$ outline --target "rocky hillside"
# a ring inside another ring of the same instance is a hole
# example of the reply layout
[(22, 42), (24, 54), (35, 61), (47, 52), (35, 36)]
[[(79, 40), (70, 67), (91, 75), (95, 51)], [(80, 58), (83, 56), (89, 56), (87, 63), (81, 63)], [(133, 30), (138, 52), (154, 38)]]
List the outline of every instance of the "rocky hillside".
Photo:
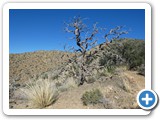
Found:
[(68, 59), (71, 54), (65, 52), (55, 51), (37, 51), (35, 52), (26, 53), (18, 54), (10, 54), (9, 58), (9, 62), (10, 68), (9, 67), (10, 73), (9, 72), (10, 77), (10, 81), (16, 81), (22, 83), (31, 78), (33, 78), (40, 75), (45, 72), (50, 71), (62, 65), (65, 61), (65, 60), (69, 60)]
[[(120, 39), (122, 40), (113, 41), (108, 44), (102, 44), (103, 48), (101, 51), (97, 51), (98, 46), (91, 50), (92, 53), (96, 53), (100, 56), (95, 56), (88, 60), (85, 64), (92, 66), (98, 67), (103, 66), (97, 70), (90, 70), (91, 76), (86, 76), (86, 81), (84, 85), (78, 87), (78, 76), (80, 75), (78, 66), (74, 63), (69, 62), (69, 58), (71, 59), (75, 56), (71, 53), (56, 51), (40, 51), (28, 53), (16, 54), (10, 54), (10, 72), (9, 76), (10, 80), (10, 108), (63, 108), (116, 108), (139, 108), (136, 103), (136, 95), (139, 90), (144, 89), (144, 85), (145, 83), (144, 79), (145, 63), (145, 46), (144, 41), (140, 40), (126, 39)], [(88, 56), (91, 51), (87, 51)], [(44, 96), (45, 91), (47, 95)], [(39, 95), (35, 95), (36, 92)]]

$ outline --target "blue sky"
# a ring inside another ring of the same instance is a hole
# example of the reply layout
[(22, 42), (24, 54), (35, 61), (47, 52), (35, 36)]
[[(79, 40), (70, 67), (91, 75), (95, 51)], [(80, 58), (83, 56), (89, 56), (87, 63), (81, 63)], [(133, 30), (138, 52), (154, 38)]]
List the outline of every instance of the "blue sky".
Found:
[[(130, 38), (140, 39), (144, 40), (145, 38), (145, 11), (142, 9), (137, 10), (135, 9), (121, 9), (91, 10), (77, 10), (47, 9), (34, 9), (36, 10), (28, 9), (10, 9), (9, 20), (9, 40), (10, 44), (9, 45), (10, 53), (17, 53), (30, 52), (40, 50), (64, 50), (64, 47), (63, 47), (66, 43), (70, 46), (74, 46), (74, 41), (69, 40), (67, 39), (73, 35), (65, 32), (64, 31), (64, 21), (68, 21), (75, 16), (80, 16), (83, 18), (89, 18), (84, 21), (90, 27), (93, 23), (98, 22), (98, 26), (101, 27), (106, 27), (107, 29), (108, 30), (115, 27), (119, 25), (124, 25), (125, 27), (124, 29), (129, 31), (128, 35), (124, 35), (121, 37)], [(101, 42), (105, 41), (106, 40), (102, 37), (103, 33), (101, 36), (97, 36)]]

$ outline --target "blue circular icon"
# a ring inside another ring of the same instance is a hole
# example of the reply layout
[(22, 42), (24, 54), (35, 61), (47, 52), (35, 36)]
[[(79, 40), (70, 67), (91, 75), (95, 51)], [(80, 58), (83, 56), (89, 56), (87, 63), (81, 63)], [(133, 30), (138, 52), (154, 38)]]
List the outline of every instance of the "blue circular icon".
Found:
[(157, 94), (152, 90), (148, 90), (144, 89), (146, 90), (142, 90), (138, 93), (137, 98), (138, 105), (143, 109), (148, 110), (152, 109), (154, 106), (155, 108), (155, 106), (157, 103)]

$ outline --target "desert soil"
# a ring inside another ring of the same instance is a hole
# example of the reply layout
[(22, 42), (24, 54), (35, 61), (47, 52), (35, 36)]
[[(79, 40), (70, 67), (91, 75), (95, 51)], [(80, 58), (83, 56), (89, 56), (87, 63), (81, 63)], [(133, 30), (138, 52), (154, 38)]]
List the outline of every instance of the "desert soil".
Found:
[[(137, 94), (140, 90), (145, 88), (145, 77), (138, 74), (134, 71), (130, 71), (126, 70), (120, 72), (119, 75), (108, 78), (102, 81), (97, 80), (96, 82), (89, 84), (85, 83), (84, 85), (74, 88), (70, 88), (70, 89), (61, 93), (60, 94), (58, 99), (55, 103), (45, 108), (48, 109), (103, 109), (105, 108), (110, 109), (119, 108), (117, 109), (134, 108), (139, 108), (136, 101), (136, 96)], [(84, 92), (97, 88), (102, 92), (104, 97), (106, 101), (106, 104), (98, 104), (93, 106), (93, 105), (86, 106), (82, 104), (81, 98)], [(17, 89), (14, 93), (14, 97), (11, 99), (10, 100), (10, 108), (20, 109), (33, 108), (22, 93), (21, 89)], [(127, 85), (127, 89), (125, 88)]]

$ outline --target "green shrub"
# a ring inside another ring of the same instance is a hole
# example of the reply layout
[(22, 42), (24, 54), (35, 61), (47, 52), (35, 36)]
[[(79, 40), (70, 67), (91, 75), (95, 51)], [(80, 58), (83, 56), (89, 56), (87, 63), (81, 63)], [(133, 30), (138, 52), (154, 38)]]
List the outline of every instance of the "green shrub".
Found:
[(99, 61), (99, 63), (101, 66), (105, 66), (108, 70), (108, 72), (111, 71), (113, 71), (116, 66), (122, 65), (126, 65), (131, 70), (138, 70), (138, 69), (141, 65), (145, 64), (145, 42), (141, 40), (125, 39), (123, 40), (117, 40), (112, 43), (110, 43), (108, 47), (104, 50), (104, 54), (102, 56)]
[(87, 91), (83, 94), (81, 99), (84, 105), (92, 104), (93, 105), (100, 103), (100, 101), (103, 97), (103, 96), (99, 89), (94, 89), (90, 91)]
[(125, 59), (128, 64), (129, 69), (137, 70), (138, 68), (139, 67), (143, 64), (145, 64), (145, 45), (144, 41), (132, 40), (127, 40), (129, 41), (125, 41), (123, 44), (123, 50), (122, 55), (124, 59)]
[(120, 54), (118, 53), (110, 52), (106, 51), (104, 55), (100, 58), (99, 62), (100, 66), (104, 66), (107, 70), (108, 72), (113, 73), (116, 67), (120, 65), (121, 65), (122, 61), (123, 61)]

